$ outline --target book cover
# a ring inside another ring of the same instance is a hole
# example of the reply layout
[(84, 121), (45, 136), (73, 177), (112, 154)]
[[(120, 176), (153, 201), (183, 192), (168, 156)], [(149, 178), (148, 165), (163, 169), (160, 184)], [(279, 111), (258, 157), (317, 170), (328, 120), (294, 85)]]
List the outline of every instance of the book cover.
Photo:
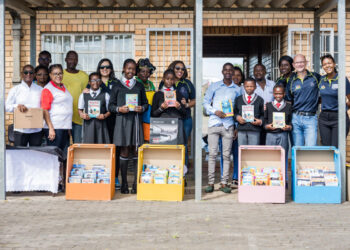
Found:
[(176, 101), (176, 91), (164, 91), (164, 99), (165, 101), (168, 105), (168, 107), (175, 107)]
[(90, 118), (95, 118), (100, 115), (100, 101), (98, 100), (89, 100), (88, 103), (88, 114)]
[(232, 101), (230, 98), (229, 100), (225, 100), (221, 102), (221, 106), (222, 112), (226, 114), (226, 117), (229, 117), (234, 115)]
[(150, 131), (150, 143), (153, 144), (160, 144), (177, 145), (178, 143), (178, 119), (176, 118), (151, 118)]
[(243, 105), (242, 108), (242, 115), (243, 119), (247, 122), (254, 122), (254, 106), (252, 105)]
[(135, 111), (135, 107), (138, 106), (138, 94), (126, 94), (126, 104), (129, 108), (129, 111)]
[(281, 112), (273, 112), (273, 127), (276, 128), (284, 128), (286, 124), (285, 121), (285, 113)]

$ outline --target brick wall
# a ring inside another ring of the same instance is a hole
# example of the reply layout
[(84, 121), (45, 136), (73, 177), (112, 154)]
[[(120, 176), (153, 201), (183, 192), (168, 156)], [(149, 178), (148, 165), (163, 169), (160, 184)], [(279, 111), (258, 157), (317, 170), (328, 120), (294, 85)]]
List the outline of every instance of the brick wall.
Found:
[[(41, 34), (46, 33), (76, 33), (80, 32), (87, 33), (110, 33), (127, 32), (134, 33), (134, 49), (135, 59), (141, 58), (146, 56), (146, 28), (154, 27), (161, 28), (193, 28), (193, 13), (189, 11), (105, 11), (39, 11), (37, 14), (37, 55), (41, 49)], [(291, 27), (296, 27), (313, 28), (313, 14), (306, 12), (254, 12), (244, 11), (242, 12), (234, 11), (212, 12), (204, 11), (203, 17), (204, 34), (248, 34), (265, 32), (266, 34), (277, 32), (281, 33), (281, 55), (287, 54), (287, 29)], [(12, 86), (12, 44), (11, 29), (12, 19), (7, 12), (5, 21), (6, 29), (5, 47), (6, 53), (6, 94)], [(30, 62), (30, 57), (29, 48), (30, 44), (29, 37), (30, 32), (29, 27), (29, 16), (22, 15), (22, 21), (23, 37), (21, 43), (21, 67)], [(321, 18), (321, 27), (332, 27), (337, 32), (337, 13), (328, 13)], [(348, 77), (350, 77), (350, 54), (346, 55)], [(157, 61), (154, 52), (154, 48), (151, 47), (150, 55), (153, 61)], [(12, 115), (6, 114), (6, 124), (12, 123)], [(350, 50), (350, 34), (348, 31), (347, 38), (347, 50)], [(170, 40), (168, 35), (165, 47), (169, 52)], [(350, 27), (350, 13), (347, 13), (347, 19), (348, 30)], [(181, 54), (181, 59), (185, 60), (187, 55)], [(182, 38), (180, 46), (184, 45)], [(350, 148), (350, 140), (348, 140), (348, 147)], [(350, 159), (350, 149), (347, 157)], [(172, 58), (167, 58), (167, 63)]]

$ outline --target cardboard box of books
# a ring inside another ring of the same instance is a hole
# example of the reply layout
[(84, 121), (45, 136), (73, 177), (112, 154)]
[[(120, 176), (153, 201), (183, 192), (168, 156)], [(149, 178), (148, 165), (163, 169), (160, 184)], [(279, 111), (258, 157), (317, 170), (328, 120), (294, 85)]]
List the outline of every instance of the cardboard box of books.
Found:
[(158, 145), (144, 144), (139, 148), (138, 169), (137, 200), (147, 200), (170, 201), (182, 201), (184, 196), (184, 191), (183, 168), (185, 161), (185, 147), (182, 145)]
[(14, 111), (14, 128), (17, 129), (41, 128), (43, 128), (43, 110), (40, 108), (29, 108), (26, 113), (21, 112), (16, 108)]
[(178, 119), (176, 118), (153, 118), (152, 116), (150, 126), (150, 144), (154, 144), (178, 145)]
[(285, 154), (284, 149), (280, 146), (240, 146), (239, 151), (239, 175), (238, 198), (239, 202), (262, 203), (285, 203)]
[(109, 200), (113, 199), (115, 190), (115, 145), (111, 144), (74, 144), (68, 148), (66, 183), (66, 200)]
[(341, 185), (340, 170), (339, 151), (334, 147), (325, 147), (321, 146), (311, 147), (303, 147), (297, 146), (292, 148), (292, 164), (293, 184), (292, 195), (295, 202), (300, 203), (341, 203)]

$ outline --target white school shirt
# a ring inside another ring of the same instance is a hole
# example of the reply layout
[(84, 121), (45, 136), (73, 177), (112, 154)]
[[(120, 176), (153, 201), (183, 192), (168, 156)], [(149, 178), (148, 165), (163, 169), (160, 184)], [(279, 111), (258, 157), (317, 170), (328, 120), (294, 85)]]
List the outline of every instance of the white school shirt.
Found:
[(262, 89), (258, 83), (256, 83), (257, 89), (256, 87), (255, 93), (264, 99), (264, 104), (266, 104), (268, 102), (273, 102), (274, 98), (273, 93), (273, 89), (275, 85), (275, 82), (267, 79), (265, 77), (266, 83), (264, 90)]
[[(64, 87), (64, 91), (60, 89), (55, 85), (51, 81), (43, 88), (49, 90), (53, 98), (49, 112), (51, 121), (53, 125), (54, 129), (72, 129), (73, 104), (73, 98), (69, 92), (67, 88)], [(45, 122), (44, 128), (49, 128)]]
[[(251, 98), (251, 102), (254, 98), (255, 96), (255, 94), (254, 92), (251, 96), (250, 94)], [(250, 95), (246, 94), (245, 92), (245, 98), (248, 102), (248, 96)]]
[[(283, 106), (285, 101), (283, 99), (280, 103), (281, 105), (279, 106)], [(277, 103), (278, 103), (275, 99), (273, 102), (273, 103), (275, 107)]]
[[(83, 109), (85, 108), (84, 93), (83, 93), (79, 96), (78, 105), (78, 109)], [(107, 93), (105, 93), (105, 98), (107, 111), (108, 111), (108, 107), (110, 98), (110, 95)], [(90, 93), (91, 97), (93, 97), (93, 93), (95, 92), (97, 97), (100, 93), (101, 91), (99, 88), (97, 91), (93, 91), (90, 87)]]
[[(43, 88), (36, 84), (32, 82), (31, 86), (29, 87), (22, 79), (22, 82), (18, 85), (13, 87), (9, 92), (6, 102), (5, 106), (6, 112), (13, 112), (16, 107), (20, 104), (24, 105), (28, 108), (40, 108), (41, 93), (43, 89)], [(41, 131), (43, 129), (39, 128), (35, 128), (31, 129), (14, 129), (14, 132), (15, 131), (28, 134), (31, 133), (36, 133)]]

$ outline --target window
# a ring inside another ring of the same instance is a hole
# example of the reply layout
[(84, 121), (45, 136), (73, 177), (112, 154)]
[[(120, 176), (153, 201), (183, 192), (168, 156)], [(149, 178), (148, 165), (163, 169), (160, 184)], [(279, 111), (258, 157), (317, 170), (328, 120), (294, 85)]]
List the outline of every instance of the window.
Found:
[(42, 34), (42, 50), (48, 50), (52, 55), (52, 63), (57, 63), (62, 64), (65, 68), (65, 61), (64, 61), (66, 54), (69, 50), (75, 50), (79, 55), (79, 62), (77, 68), (83, 70), (89, 74), (90, 73), (96, 71), (99, 60), (105, 57), (110, 59), (114, 66), (116, 77), (121, 77), (122, 66), (125, 59), (134, 57), (133, 48), (133, 34), (52, 34)]

